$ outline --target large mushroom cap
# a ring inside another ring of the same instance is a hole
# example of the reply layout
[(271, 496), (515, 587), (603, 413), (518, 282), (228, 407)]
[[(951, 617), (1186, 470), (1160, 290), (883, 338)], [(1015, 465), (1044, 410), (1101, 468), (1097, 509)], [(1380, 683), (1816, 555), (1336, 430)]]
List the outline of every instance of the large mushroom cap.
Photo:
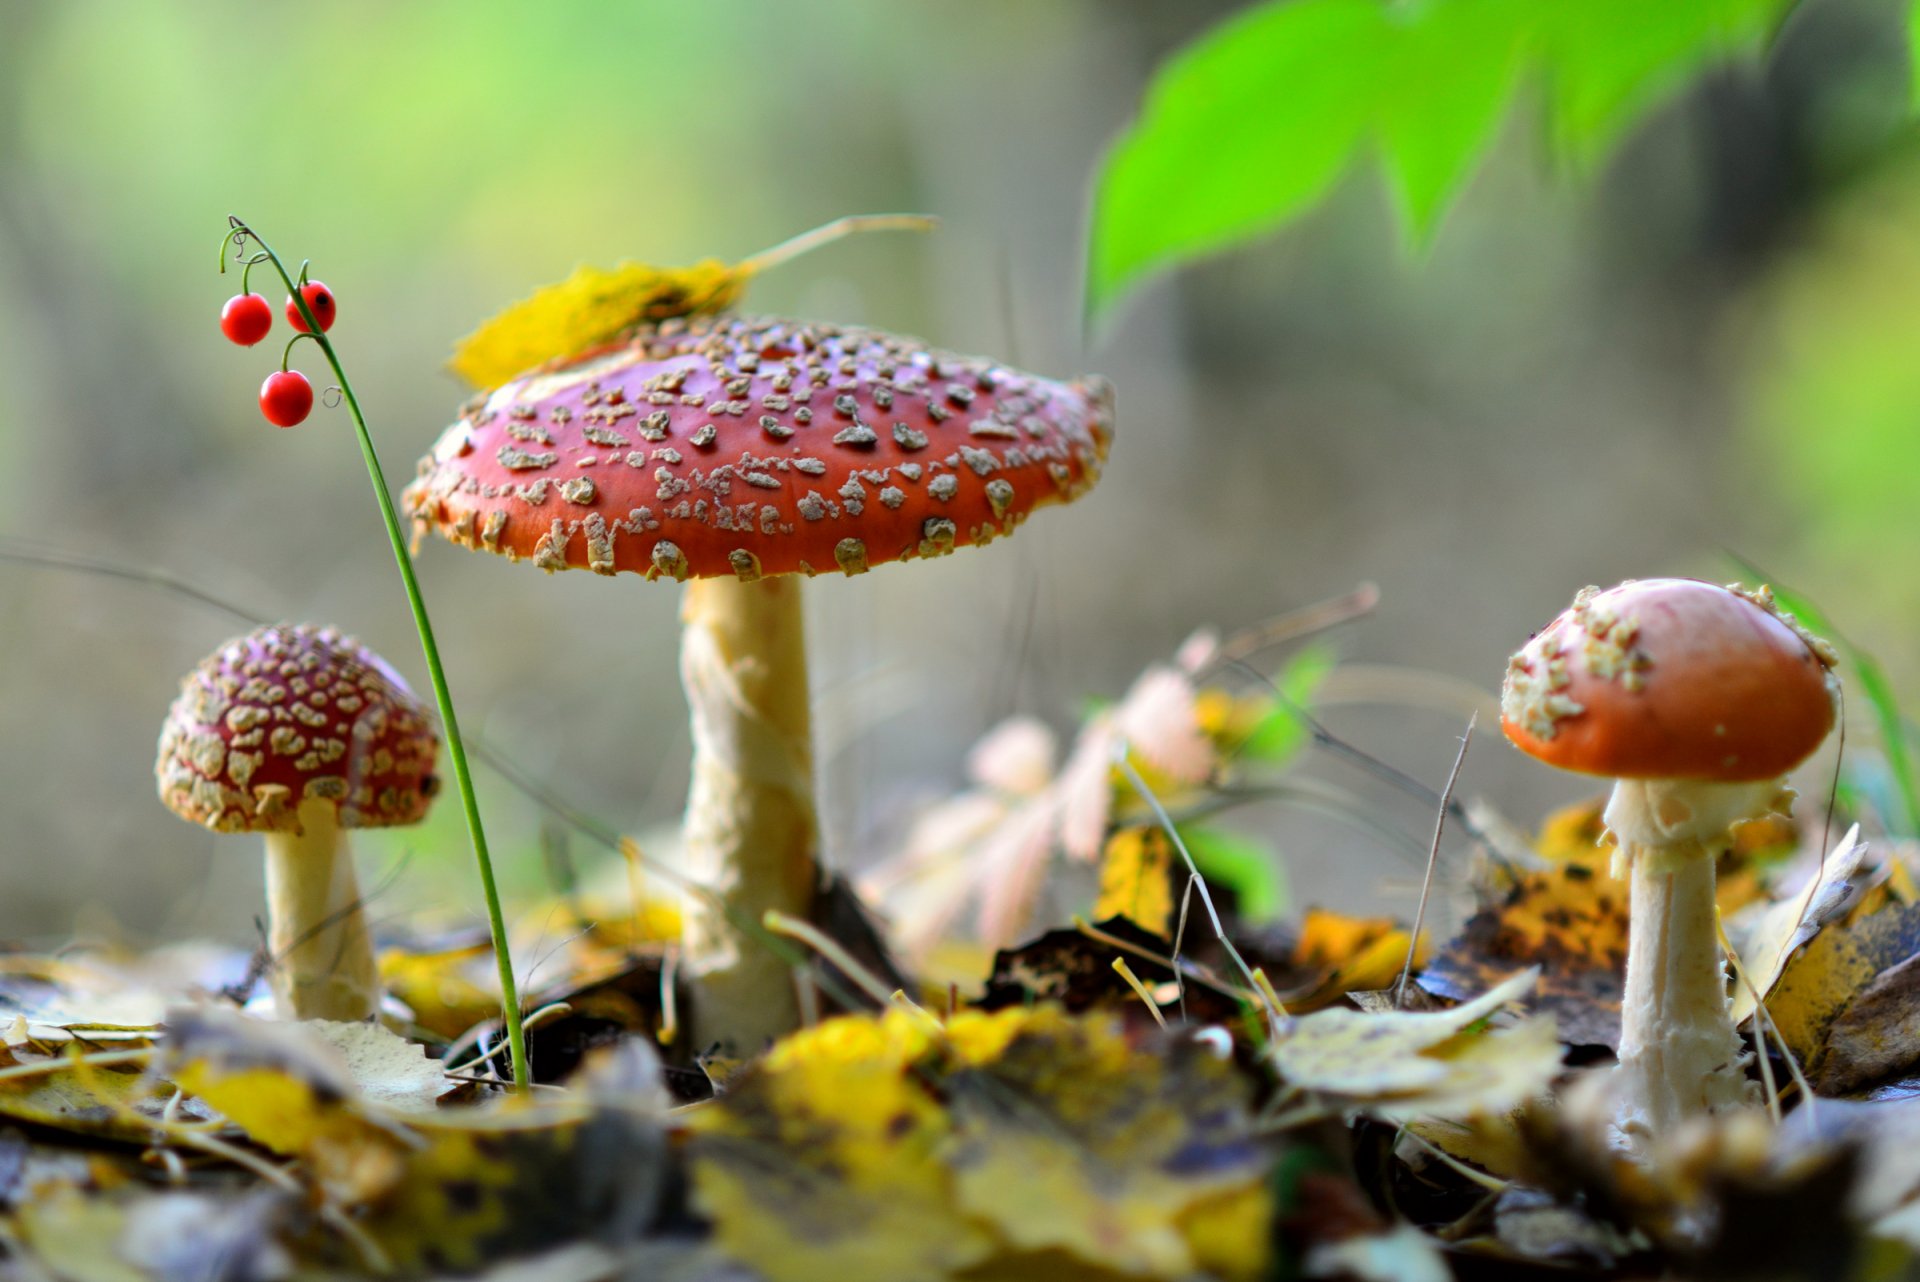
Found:
[(1748, 591), (1689, 580), (1656, 579), (1582, 590), (1574, 604), (1510, 659), (1502, 701), (1503, 729), (1521, 750), (1563, 769), (1619, 778), (1744, 782), (1777, 778), (1801, 762), (1819, 746), (1833, 726), (1837, 693), (1833, 649), (1775, 606), (1767, 589)]
[(223, 832), (297, 831), (300, 803), (317, 799), (333, 801), (342, 827), (404, 826), (424, 818), (436, 788), (433, 771), (438, 739), (425, 710), (398, 675), (374, 653), (330, 626), (280, 625), (260, 628), (223, 645), (187, 676), (161, 730), (156, 767), (159, 796), (179, 816)]
[(405, 495), (409, 513), (457, 543), (530, 560), (544, 569), (582, 568), (676, 578), (860, 571), (884, 562), (942, 553), (1008, 533), (1038, 505), (1070, 500), (1095, 484), (1111, 438), (1111, 390), (1104, 380), (1050, 381), (875, 331), (775, 319), (720, 316), (644, 326), (622, 343), (531, 372), (493, 391), (444, 433)]

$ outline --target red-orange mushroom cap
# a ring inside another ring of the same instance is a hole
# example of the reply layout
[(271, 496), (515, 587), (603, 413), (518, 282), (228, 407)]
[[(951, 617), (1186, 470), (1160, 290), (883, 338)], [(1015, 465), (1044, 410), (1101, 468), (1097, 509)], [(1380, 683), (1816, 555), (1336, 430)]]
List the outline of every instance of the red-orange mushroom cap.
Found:
[(1811, 754), (1833, 728), (1838, 692), (1833, 648), (1776, 606), (1768, 589), (1725, 588), (1694, 580), (1656, 579), (1582, 590), (1572, 605), (1511, 658), (1502, 697), (1502, 728), (1522, 751), (1562, 769), (1618, 778), (1750, 782), (1780, 777)]
[(443, 434), (404, 497), (411, 516), (457, 543), (529, 560), (550, 571), (573, 567), (678, 579), (863, 570), (890, 561), (940, 554), (1009, 533), (1036, 507), (1077, 497), (1097, 481), (1111, 441), (1112, 393), (1104, 379), (1054, 382), (873, 330), (763, 318), (720, 316), (645, 325), (622, 343), (532, 371), (488, 394)]
[(161, 731), (156, 766), (159, 796), (179, 816), (222, 832), (284, 832), (297, 830), (302, 801), (333, 801), (344, 828), (409, 825), (424, 818), (437, 787), (433, 772), (438, 739), (425, 709), (394, 670), (372, 652), (330, 626), (277, 625), (259, 628), (222, 646), (186, 677)]

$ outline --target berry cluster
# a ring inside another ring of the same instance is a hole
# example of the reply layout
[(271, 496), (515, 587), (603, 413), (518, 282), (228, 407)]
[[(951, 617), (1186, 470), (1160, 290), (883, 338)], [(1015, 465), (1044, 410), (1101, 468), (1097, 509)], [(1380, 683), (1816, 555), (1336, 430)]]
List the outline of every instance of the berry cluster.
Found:
[[(315, 396), (309, 379), (299, 371), (286, 368), (283, 357), (283, 368), (267, 376), (260, 389), (259, 404), (263, 416), (277, 427), (291, 427), (307, 419)], [(220, 326), (224, 335), (237, 345), (252, 346), (265, 339), (272, 326), (272, 309), (266, 298), (258, 293), (244, 292), (229, 299), (221, 311)], [(302, 281), (298, 291), (322, 332), (332, 329), (338, 307), (332, 291), (320, 281)], [(297, 338), (310, 332), (298, 301), (289, 295), (283, 311)]]

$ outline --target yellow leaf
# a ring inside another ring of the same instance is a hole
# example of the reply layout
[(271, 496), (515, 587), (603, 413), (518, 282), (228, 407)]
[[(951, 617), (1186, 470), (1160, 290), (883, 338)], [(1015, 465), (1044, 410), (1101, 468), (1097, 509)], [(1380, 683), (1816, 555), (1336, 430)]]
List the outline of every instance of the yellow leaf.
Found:
[(450, 367), (478, 388), (492, 388), (544, 362), (574, 356), (611, 341), (636, 324), (721, 312), (735, 305), (751, 276), (853, 232), (880, 230), (931, 230), (937, 223), (924, 215), (852, 215), (814, 229), (733, 265), (711, 258), (683, 268), (661, 268), (630, 261), (610, 270), (581, 265), (567, 280), (539, 290), (490, 319), (458, 345)]
[(1737, 932), (1729, 928), (1748, 981), (1734, 986), (1730, 1015), (1736, 1025), (1743, 1023), (1755, 1012), (1755, 994), (1769, 994), (1781, 978), (1793, 954), (1815, 936), (1827, 922), (1843, 910), (1855, 889), (1866, 851), (1855, 824), (1822, 862), (1814, 883), (1756, 911)]
[(1260, 1276), (1268, 1262), (1268, 1206), (1262, 1182), (1270, 1157), (1252, 1138), (1246, 1084), (1233, 1068), (1190, 1042), (1160, 1053), (1132, 1048), (1109, 1017), (1077, 1018), (1047, 1005), (991, 1013), (961, 1012), (943, 1027), (927, 1016), (901, 1011), (831, 1020), (780, 1042), (724, 1096), (692, 1117), (691, 1163), (695, 1191), (723, 1250), (776, 1282), (863, 1277), (910, 1280), (1133, 1274), (1188, 1276), (1204, 1265), (1232, 1278)]
[(450, 363), (453, 370), (479, 389), (492, 388), (546, 361), (573, 356), (610, 341), (626, 329), (643, 322), (724, 311), (735, 303), (746, 283), (747, 271), (710, 258), (686, 268), (659, 268), (630, 261), (610, 270), (583, 265), (564, 281), (539, 290), (489, 319), (459, 344)]
[(1172, 938), (1175, 909), (1173, 866), (1177, 855), (1165, 832), (1157, 824), (1120, 828), (1108, 839), (1102, 857), (1099, 893), (1092, 913), (1094, 920), (1103, 921), (1116, 916), (1127, 918), (1144, 929), (1163, 938)]
[[(1395, 982), (1407, 961), (1409, 932), (1391, 918), (1354, 918), (1316, 908), (1307, 910), (1290, 960), (1296, 974), (1287, 981), (1293, 986), (1281, 995), (1291, 1013), (1313, 1012), (1340, 1001), (1347, 993), (1381, 989)], [(1414, 960), (1417, 968), (1425, 958), (1425, 936)]]
[(1028, 1011), (1018, 1033), (994, 1062), (946, 1080), (955, 1135), (944, 1156), (953, 1173), (957, 1204), (1018, 1252), (1055, 1251), (1120, 1272), (1187, 1277), (1198, 1267), (1188, 1227), (1209, 1231), (1209, 1248), (1255, 1266), (1241, 1273), (1257, 1273), (1265, 1255), (1250, 1229), (1267, 1204), (1258, 1196), (1184, 1223), (1187, 1212), (1210, 1200), (1259, 1187), (1268, 1159), (1248, 1143), (1247, 1086), (1230, 1065), (1189, 1044), (1163, 1056), (1134, 1050), (1122, 1038), (1117, 1020), (1072, 1018), (1054, 1006)]

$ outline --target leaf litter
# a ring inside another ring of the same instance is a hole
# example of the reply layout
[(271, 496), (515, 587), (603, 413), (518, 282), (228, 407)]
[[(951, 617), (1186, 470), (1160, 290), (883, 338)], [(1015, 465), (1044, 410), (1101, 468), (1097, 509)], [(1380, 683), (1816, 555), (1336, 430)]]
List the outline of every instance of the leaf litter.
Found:
[[(1476, 906), (1454, 937), (1432, 945), (1403, 922), (1310, 906), (1284, 930), (1238, 918), (1234, 886), (1208, 887), (1183, 834), (1326, 740), (1301, 714), (1328, 662), (1319, 654), (1268, 692), (1218, 684), (1220, 643), (1202, 635), (1061, 741), (1031, 719), (998, 726), (969, 761), (969, 781), (872, 881), (918, 958), (965, 936), (963, 904), (976, 908), (973, 970), (898, 992), (878, 1009), (827, 1016), (747, 1060), (722, 1062), (676, 1042), (673, 906), (617, 871), (612, 894), (575, 888), (523, 915), (546, 957), (530, 1020), (546, 1085), (515, 1099), (497, 1088), (489, 955), (456, 935), (392, 942), (380, 959), (393, 1017), (377, 1025), (280, 1024), (240, 1011), (258, 968), (238, 954), (0, 954), (0, 1278), (276, 1277), (321, 1273), (528, 1278), (1259, 1278), (1289, 1267), (1313, 1276), (1448, 1277), (1483, 1259), (1573, 1271), (1648, 1268), (1733, 1277), (1815, 1233), (1920, 1248), (1920, 908), (1910, 847), (1849, 832), (1831, 851), (1812, 850), (1788, 824), (1744, 832), (1722, 869), (1720, 906), (1743, 965), (1733, 1000), (1767, 1055), (1787, 1125), (1753, 1113), (1711, 1119), (1662, 1139), (1649, 1163), (1624, 1162), (1590, 1125), (1617, 1025), (1625, 910), (1591, 804), (1551, 818), (1528, 856), (1481, 857), (1472, 876)], [(1031, 934), (1064, 903), (1075, 925)]]

